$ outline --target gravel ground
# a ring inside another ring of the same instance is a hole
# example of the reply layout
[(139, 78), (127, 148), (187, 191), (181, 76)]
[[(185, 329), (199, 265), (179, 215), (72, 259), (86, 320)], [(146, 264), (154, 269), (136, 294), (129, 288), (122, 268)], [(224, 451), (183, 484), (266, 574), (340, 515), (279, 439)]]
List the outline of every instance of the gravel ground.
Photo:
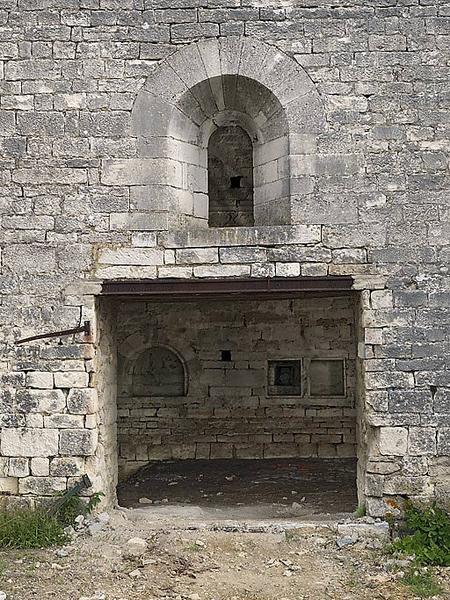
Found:
[[(365, 541), (339, 548), (336, 542), (339, 537), (331, 526), (306, 526), (295, 529), (254, 532), (224, 531), (202, 528), (191, 530), (171, 529), (162, 525), (158, 530), (143, 521), (135, 522), (128, 519), (125, 511), (113, 511), (109, 523), (94, 535), (82, 534), (65, 548), (34, 551), (4, 551), (0, 553), (0, 590), (5, 593), (7, 600), (55, 599), (62, 600), (302, 600), (337, 599), (341, 600), (412, 599), (416, 597), (401, 581), (403, 566), (385, 554), (379, 544)], [(438, 598), (450, 598), (450, 569), (439, 569), (435, 577), (446, 591)]]

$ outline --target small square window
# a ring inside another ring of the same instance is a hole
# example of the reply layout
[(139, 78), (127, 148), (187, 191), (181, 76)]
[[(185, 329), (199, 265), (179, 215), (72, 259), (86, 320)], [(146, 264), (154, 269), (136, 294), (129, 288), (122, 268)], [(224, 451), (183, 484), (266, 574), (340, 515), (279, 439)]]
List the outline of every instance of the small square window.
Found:
[(269, 361), (268, 366), (268, 391), (269, 395), (284, 396), (301, 395), (301, 360), (280, 360), (278, 361)]
[(345, 381), (344, 360), (311, 360), (310, 367), (310, 395), (318, 397), (335, 396), (345, 396)]

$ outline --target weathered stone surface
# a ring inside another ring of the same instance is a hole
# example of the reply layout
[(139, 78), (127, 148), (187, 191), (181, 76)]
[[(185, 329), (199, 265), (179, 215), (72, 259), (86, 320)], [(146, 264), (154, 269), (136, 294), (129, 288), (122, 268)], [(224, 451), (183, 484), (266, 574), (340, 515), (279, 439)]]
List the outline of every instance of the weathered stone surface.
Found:
[(60, 437), (59, 452), (61, 455), (74, 456), (89, 456), (94, 454), (97, 446), (97, 433), (95, 430), (73, 429), (66, 429), (60, 431)]
[(52, 477), (73, 477), (78, 476), (83, 474), (85, 465), (84, 464), (84, 459), (80, 458), (72, 457), (65, 457), (61, 458), (54, 458), (51, 462), (49, 468), (49, 472)]
[(56, 492), (64, 491), (66, 488), (66, 478), (54, 477), (26, 477), (19, 480), (19, 494), (48, 495), (53, 494)]
[(73, 389), (69, 391), (67, 398), (67, 408), (70, 413), (82, 415), (92, 414), (96, 412), (98, 407), (98, 399), (97, 390), (93, 388), (88, 388), (84, 389)]
[(0, 447), (2, 454), (6, 456), (17, 457), (44, 457), (53, 456), (58, 454), (58, 441), (59, 433), (57, 429), (28, 429), (24, 428), (20, 429), (7, 428), (3, 428), (1, 436)]
[(69, 371), (65, 372), (54, 372), (54, 381), (55, 387), (60, 388), (87, 388), (89, 381), (89, 377), (88, 373), (83, 372), (79, 371), (74, 371), (72, 372)]
[(382, 455), (393, 456), (401, 456), (405, 455), (407, 451), (408, 435), (408, 430), (403, 427), (381, 427), (379, 431), (378, 444), (379, 450)]
[[(103, 0), (98, 11), (85, 3), (68, 12), (66, 3), (20, 1), (21, 20), (13, 1), (2, 4), (1, 21), (9, 26), (1, 50), (0, 171), (0, 377), (1, 477), (18, 474), (3, 482), (6, 493), (51, 494), (65, 475), (50, 475), (49, 460), (57, 454), (59, 435), (68, 460), (78, 461), (100, 432), (98, 454), (85, 462), (97, 489), (104, 488), (112, 499), (116, 466), (115, 407), (116, 353), (113, 330), (122, 328), (99, 293), (104, 279), (353, 277), (355, 324), (333, 303), (319, 321), (301, 313), (289, 329), (309, 333), (289, 355), (305, 360), (328, 357), (344, 344), (350, 345), (345, 357), (350, 369), (357, 347), (361, 432), (368, 426), (368, 478), (361, 463), (359, 489), (367, 491), (367, 511), (377, 516), (391, 509), (383, 497), (410, 494), (443, 499), (450, 489), (444, 468), (450, 452), (449, 291), (448, 128), (448, 18), (430, 2), (381, 2), (375, 7), (349, 0), (345, 7), (286, 2), (231, 7), (185, 0), (160, 4)], [(248, 341), (254, 356), (236, 359), (239, 384), (252, 379), (244, 370), (263, 372), (269, 360), (287, 356), (284, 337), (289, 319), (266, 326), (278, 308), (262, 304), (244, 323), (265, 314), (258, 336), (249, 340), (242, 335), (243, 319), (225, 331), (218, 316), (214, 335), (222, 341), (211, 356), (203, 391), (195, 388), (201, 377), (189, 375), (189, 388), (203, 401), (211, 389), (212, 415), (187, 402), (185, 423), (224, 420), (220, 435), (247, 422), (249, 411), (261, 411), (259, 422), (281, 423), (273, 438), (242, 439), (234, 445), (222, 438), (174, 441), (170, 449), (161, 430), (149, 445), (137, 443), (129, 458), (142, 465), (150, 458), (287, 455), (315, 448), (313, 456), (344, 456), (354, 448), (355, 413), (343, 415), (352, 424), (342, 428), (340, 442), (312, 440), (303, 419), (320, 418), (320, 410), (355, 410), (339, 398), (316, 398), (314, 406), (284, 405), (282, 397), (267, 397), (266, 382), (233, 388), (218, 350), (236, 353)], [(156, 418), (173, 419), (179, 403), (157, 407), (151, 398), (146, 406), (129, 406), (130, 431)], [(209, 195), (217, 183), (226, 206), (215, 207), (236, 225), (245, 212), (248, 227), (211, 227)], [(90, 319), (93, 338), (81, 334), (16, 346), (16, 339), (70, 328)], [(164, 345), (176, 326), (171, 322), (158, 329), (149, 343)], [(213, 335), (208, 319), (201, 323), (202, 341)], [(274, 356), (261, 358), (260, 345), (272, 345)], [(321, 299), (304, 294), (306, 312)], [(193, 348), (183, 348), (183, 360), (192, 361)], [(246, 140), (246, 152), (236, 153), (237, 140)], [(297, 425), (294, 440), (284, 438)]]

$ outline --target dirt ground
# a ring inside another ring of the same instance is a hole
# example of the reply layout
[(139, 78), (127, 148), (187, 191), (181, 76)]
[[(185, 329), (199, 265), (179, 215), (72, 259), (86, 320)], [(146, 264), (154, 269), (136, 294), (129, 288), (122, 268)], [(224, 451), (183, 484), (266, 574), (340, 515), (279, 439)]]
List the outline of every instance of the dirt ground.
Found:
[[(109, 523), (98, 533), (81, 535), (71, 544), (63, 548), (35, 551), (1, 551), (0, 556), (0, 590), (6, 593), (7, 600), (185, 600), (308, 600), (337, 599), (341, 600), (414, 599), (414, 595), (400, 580), (399, 567), (392, 569), (392, 560), (380, 549), (369, 548), (365, 541), (339, 549), (336, 543), (337, 535), (331, 524), (318, 526), (308, 524), (283, 531), (279, 525), (269, 530), (255, 526), (246, 532), (216, 530), (212, 527), (186, 530), (162, 526), (158, 529), (144, 519), (130, 520), (128, 510), (112, 511)], [(436, 576), (447, 591), (438, 598), (450, 598), (450, 569), (441, 569)], [(135, 536), (146, 540), (148, 547), (137, 552), (139, 556), (133, 556), (128, 541)]]
[[(127, 507), (142, 507), (138, 500), (145, 498), (156, 507), (164, 502), (170, 505), (196, 507), (199, 513), (211, 513), (223, 519), (276, 519), (299, 515), (299, 504), (301, 504), (303, 518), (320, 514), (335, 514), (352, 512), (357, 506), (356, 481), (356, 459), (291, 459), (279, 458), (259, 460), (213, 460), (156, 461), (141, 469), (127, 481), (120, 484), (117, 491), (120, 505)], [(291, 511), (293, 502), (297, 510)]]

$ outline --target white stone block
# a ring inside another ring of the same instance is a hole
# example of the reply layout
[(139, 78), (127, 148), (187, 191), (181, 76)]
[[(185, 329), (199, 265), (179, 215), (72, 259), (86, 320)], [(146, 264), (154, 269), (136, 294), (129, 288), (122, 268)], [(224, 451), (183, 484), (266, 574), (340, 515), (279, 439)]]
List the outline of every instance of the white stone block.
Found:
[(157, 277), (157, 268), (153, 266), (99, 266), (96, 270), (96, 276), (105, 279), (116, 279), (120, 278), (127, 279), (132, 279), (147, 278), (152, 279)]
[(98, 408), (98, 397), (97, 390), (93, 388), (88, 388), (82, 389), (82, 388), (70, 390), (67, 397), (67, 403), (68, 411), (73, 414), (82, 415), (91, 414), (96, 412)]
[(194, 264), (218, 263), (219, 259), (218, 250), (217, 248), (194, 248), (190, 249), (180, 249), (176, 250), (176, 260), (177, 264), (185, 264), (189, 265)]
[(210, 265), (204, 266), (194, 267), (194, 276), (199, 278), (210, 277), (238, 277), (243, 276), (250, 275), (250, 265), (223, 265), (219, 264), (217, 265)]
[(18, 479), (15, 477), (0, 477), (0, 493), (9, 494), (18, 494)]
[(393, 298), (392, 291), (388, 290), (376, 290), (371, 292), (371, 303), (373, 309), (384, 309), (393, 307)]
[(99, 252), (98, 264), (119, 265), (128, 265), (149, 266), (162, 265), (164, 262), (164, 250), (157, 248), (120, 248), (116, 249), (106, 249)]
[(378, 345), (383, 345), (383, 330), (380, 328), (364, 328), (365, 344)]
[(89, 377), (88, 373), (82, 372), (73, 372), (58, 372), (54, 373), (55, 387), (60, 388), (86, 388), (89, 383)]
[(53, 373), (49, 372), (42, 372), (36, 371), (34, 372), (29, 372), (27, 375), (26, 382), (27, 386), (31, 388), (48, 389), (53, 389)]
[(52, 429), (2, 428), (0, 448), (3, 456), (20, 457), (43, 457), (58, 455), (58, 449), (59, 433), (57, 429)]
[(284, 277), (299, 276), (300, 274), (300, 263), (276, 263), (276, 275)]
[(10, 477), (15, 477), (19, 478), (21, 477), (25, 477), (29, 475), (29, 460), (26, 458), (11, 458), (9, 464), (9, 468), (8, 473)]
[(44, 477), (49, 475), (49, 467), (50, 461), (46, 458), (36, 457), (31, 459), (31, 474), (34, 476), (42, 476)]
[(378, 444), (380, 454), (387, 456), (403, 456), (407, 454), (408, 438), (408, 429), (401, 427), (381, 427), (379, 431)]

